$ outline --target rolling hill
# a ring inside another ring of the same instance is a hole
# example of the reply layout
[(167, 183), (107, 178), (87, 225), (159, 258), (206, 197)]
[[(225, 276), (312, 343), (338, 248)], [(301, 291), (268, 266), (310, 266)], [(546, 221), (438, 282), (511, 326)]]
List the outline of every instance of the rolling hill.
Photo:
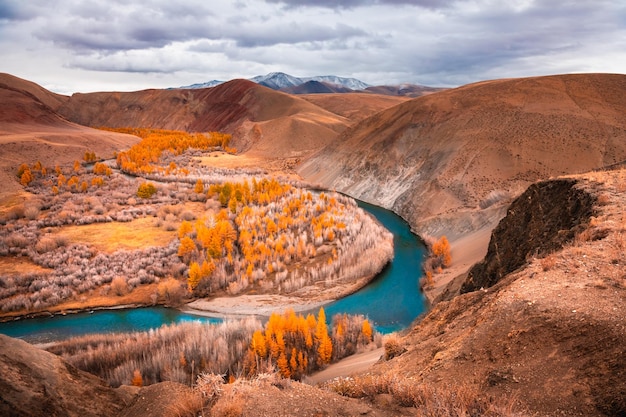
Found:
[[(567, 415), (580, 416), (626, 415), (624, 333), (626, 277), (624, 273), (626, 170), (605, 171), (601, 169), (626, 160), (626, 76), (613, 74), (582, 74), (487, 81), (412, 99), (361, 94), (314, 94), (295, 97), (240, 79), (208, 89), (55, 95), (36, 85), (8, 75), (0, 75), (0, 135), (3, 194), (21, 190), (15, 178), (15, 169), (22, 161), (70, 162), (91, 149), (102, 155), (132, 144), (137, 138), (98, 131), (85, 126), (135, 126), (191, 130), (219, 130), (234, 133), (235, 145), (261, 164), (270, 160), (301, 159), (300, 174), (311, 181), (396, 210), (423, 236), (446, 234), (453, 242), (453, 263), (466, 267), (483, 258), (466, 276), (461, 269), (453, 287), (447, 288), (428, 314), (398, 339), (397, 357), (374, 366), (364, 375), (340, 381), (342, 392), (368, 398), (351, 402), (297, 383), (251, 386), (249, 392), (231, 392), (218, 400), (252, 414), (277, 415), (300, 401), (311, 414), (415, 415), (410, 394), (427, 387), (437, 393), (465, 394), (469, 399), (511, 398), (515, 409), (539, 416)], [(21, 342), (0, 337), (1, 355), (3, 411), (26, 415), (32, 410), (77, 415), (162, 415), (189, 398), (189, 390), (159, 384), (139, 390), (127, 388), (118, 391)], [(393, 393), (391, 388), (412, 388)]]
[(32, 164), (39, 160), (48, 164), (66, 164), (81, 159), (86, 151), (95, 151), (99, 156), (110, 157), (115, 151), (128, 147), (139, 140), (135, 137), (96, 130), (73, 123), (58, 114), (55, 110), (67, 101), (68, 97), (52, 93), (33, 83), (7, 74), (0, 74), (0, 145), (2, 149), (0, 156), (0, 181), (3, 185), (0, 195), (0, 201), (11, 200), (11, 196), (22, 189), (15, 174), (18, 166), (24, 162)]
[(246, 80), (234, 80), (212, 88), (187, 90), (148, 90), (126, 93), (116, 93), (106, 92), (74, 95), (58, 109), (59, 114), (80, 125), (114, 127), (137, 126), (190, 131), (219, 131), (234, 134), (233, 145), (240, 151), (254, 150), (267, 157), (288, 157), (304, 155), (319, 148), (335, 137), (349, 125), (349, 121), (295, 97), (275, 91)]
[(532, 182), (558, 175), (590, 171), (626, 159), (626, 99), (626, 76), (606, 74), (582, 74), (490, 81), (478, 83), (417, 98), (375, 114), (344, 132), (342, 136), (302, 164), (299, 171), (303, 177), (319, 184), (392, 209), (409, 221), (419, 235), (446, 235), (453, 240), (485, 228), (491, 230), (504, 214), (506, 205)]

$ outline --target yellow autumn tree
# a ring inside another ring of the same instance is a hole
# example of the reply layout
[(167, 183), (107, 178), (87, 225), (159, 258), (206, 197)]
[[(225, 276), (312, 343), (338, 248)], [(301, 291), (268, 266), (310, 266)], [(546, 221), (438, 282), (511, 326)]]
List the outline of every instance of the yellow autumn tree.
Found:
[(193, 240), (188, 236), (184, 236), (181, 240), (177, 255), (182, 258), (186, 259), (196, 250), (196, 246)]
[(328, 331), (324, 309), (320, 308), (318, 315), (317, 324), (315, 335), (315, 338), (318, 344), (317, 352), (318, 354), (318, 364), (321, 366), (330, 363), (332, 356), (332, 342), (328, 333)]
[(196, 262), (191, 262), (189, 269), (189, 274), (187, 282), (188, 282), (188, 288), (191, 292), (195, 289), (200, 282), (202, 277), (201, 274), (201, 269), (200, 265)]
[(27, 168), (28, 169), (24, 170), (20, 178), (20, 182), (23, 186), (27, 186), (28, 185), (32, 182), (33, 178), (31, 171)]
[(286, 378), (290, 378), (291, 376), (291, 372), (288, 361), (286, 357), (285, 352), (281, 352), (279, 357), (278, 358), (276, 363), (282, 377)]
[(446, 236), (444, 235), (432, 245), (432, 251), (433, 255), (442, 267), (446, 267), (450, 266), (451, 262), (450, 245), (448, 241)]
[(136, 369), (133, 374), (133, 377), (131, 381), (131, 385), (139, 387), (143, 386), (143, 379), (141, 373), (138, 369)]
[(204, 185), (201, 179), (198, 179), (195, 184), (194, 188), (194, 192), (198, 194), (200, 194), (204, 192)]
[(192, 232), (193, 230), (193, 226), (191, 222), (184, 220), (179, 227), (178, 232), (179, 239), (181, 239)]
[(373, 332), (372, 327), (368, 320), (367, 319), (362, 322), (361, 330), (361, 334), (366, 344), (372, 341), (372, 336)]
[(266, 341), (262, 331), (258, 330), (253, 333), (251, 344), (251, 347), (254, 352), (258, 356), (263, 359), (266, 358), (268, 353)]

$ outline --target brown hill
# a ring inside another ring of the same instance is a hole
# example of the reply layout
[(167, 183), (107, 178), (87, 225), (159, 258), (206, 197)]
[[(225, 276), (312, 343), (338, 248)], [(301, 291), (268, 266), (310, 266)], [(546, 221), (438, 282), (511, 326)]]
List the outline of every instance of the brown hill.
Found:
[[(497, 257), (516, 251), (520, 242), (507, 238), (521, 233), (529, 238), (525, 244), (531, 253), (544, 253), (543, 258), (529, 256), (524, 263), (492, 285), (437, 304), (422, 321), (412, 328), (400, 345), (408, 350), (394, 359), (376, 366), (367, 374), (403, 376), (416, 385), (442, 389), (458, 386), (477, 391), (487, 398), (514, 398), (518, 409), (527, 409), (532, 416), (626, 416), (626, 303), (626, 267), (623, 208), (626, 203), (626, 170), (588, 174), (534, 185), (514, 202), (510, 211), (493, 233), (492, 242), (499, 243), (498, 253), (490, 251), (484, 263), (489, 264)], [(550, 233), (551, 224), (568, 224), (561, 233)], [(583, 207), (582, 211), (570, 209), (576, 206)]]
[(0, 73), (0, 92), (2, 100), (0, 100), (0, 122), (36, 121), (52, 123), (58, 121), (58, 117), (53, 117), (54, 110), (67, 100), (67, 97), (53, 93), (32, 82), (4, 73)]
[(407, 101), (410, 98), (387, 95), (354, 92), (349, 94), (313, 94), (301, 95), (300, 97), (320, 107), (347, 119), (353, 124), (386, 109)]
[(4, 185), (0, 191), (0, 201), (4, 201), (22, 188), (15, 174), (19, 165), (23, 163), (33, 164), (38, 160), (48, 167), (53, 167), (55, 163), (66, 164), (81, 159), (86, 151), (93, 151), (100, 156), (109, 157), (117, 150), (126, 148), (137, 141), (136, 137), (95, 130), (72, 123), (57, 114), (55, 110), (69, 98), (48, 91), (35, 84), (7, 74), (0, 74), (0, 149), (0, 182)]
[(132, 398), (132, 394), (124, 390), (115, 390), (107, 386), (104, 381), (92, 375), (72, 367), (53, 354), (36, 348), (25, 342), (0, 334), (0, 415), (11, 416), (94, 416), (117, 415)]
[(381, 86), (375, 86), (367, 87), (364, 91), (373, 93), (386, 95), (410, 97), (414, 98), (445, 90), (445, 88), (432, 87), (410, 84), (404, 84), (400, 85), (393, 85), (389, 86), (385, 85)]
[(256, 154), (268, 157), (289, 157), (305, 155), (322, 147), (332, 140), (349, 125), (349, 121), (299, 98), (267, 88), (246, 80), (234, 80), (212, 88), (198, 89), (147, 90), (127, 93), (104, 92), (74, 95), (57, 111), (70, 120), (81, 125), (116, 127), (136, 126), (191, 131), (220, 131), (234, 134), (233, 145), (240, 151), (254, 150)]
[[(626, 75), (582, 74), (491, 81), (474, 84), (421, 97), (375, 114), (342, 134), (339, 139), (302, 164), (298, 170), (305, 178), (320, 184), (393, 209), (407, 219), (420, 235), (447, 235), (452, 241), (464, 237), (470, 249), (481, 247), (462, 265), (467, 268), (485, 254), (488, 235), (484, 230), (491, 230), (503, 216), (508, 203), (534, 181), (562, 174), (584, 172), (626, 159)], [(475, 231), (477, 239), (467, 236)]]

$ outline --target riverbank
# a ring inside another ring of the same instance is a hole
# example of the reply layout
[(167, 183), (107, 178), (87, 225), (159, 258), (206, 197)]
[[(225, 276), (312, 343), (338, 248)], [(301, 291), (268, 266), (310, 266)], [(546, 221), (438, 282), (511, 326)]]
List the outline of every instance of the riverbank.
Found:
[(469, 270), (474, 264), (482, 260), (486, 254), (491, 234), (491, 229), (485, 227), (472, 233), (450, 242), (452, 262), (450, 266), (439, 273), (433, 276), (434, 285), (427, 287), (423, 286), (423, 293), (431, 307), (439, 301), (447, 299), (457, 293)]
[(217, 318), (239, 318), (247, 316), (254, 316), (269, 317), (273, 313), (281, 313), (288, 309), (292, 309), (296, 312), (301, 312), (314, 310), (355, 293), (375, 279), (387, 263), (385, 263), (374, 274), (349, 283), (342, 283), (326, 288), (321, 284), (302, 288), (291, 295), (271, 294), (246, 294), (237, 296), (219, 297), (208, 299), (197, 299), (179, 308), (184, 313)]

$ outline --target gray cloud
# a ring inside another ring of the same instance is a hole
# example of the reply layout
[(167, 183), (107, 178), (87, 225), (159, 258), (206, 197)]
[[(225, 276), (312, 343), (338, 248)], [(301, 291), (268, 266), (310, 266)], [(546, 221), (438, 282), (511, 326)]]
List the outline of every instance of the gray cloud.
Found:
[(344, 1), (338, 0), (266, 0), (267, 2), (281, 4), (288, 7), (323, 7), (333, 9), (347, 9), (359, 7), (364, 7), (378, 5), (388, 5), (395, 6), (402, 5), (415, 6), (432, 9), (444, 8), (449, 6), (455, 0), (348, 0)]
[(489, 0), (349, 0), (340, 2), (329, 0), (241, 0), (237, 2), (207, 2), (203, 0), (176, 2), (169, 0), (93, 0), (89, 2), (51, 2), (47, 0), (12, 1), (0, 0), (0, 50), (4, 51), (0, 70), (50, 85), (65, 85), (73, 82), (88, 85), (100, 76), (108, 83), (144, 87), (156, 87), (189, 84), (216, 78), (226, 79), (248, 77), (272, 71), (284, 71), (300, 76), (327, 74), (356, 77), (373, 84), (409, 82), (449, 86), (490, 78), (588, 71), (623, 72), (626, 64), (622, 51), (626, 48), (626, 4), (619, 0), (575, 0), (496, 2)]

